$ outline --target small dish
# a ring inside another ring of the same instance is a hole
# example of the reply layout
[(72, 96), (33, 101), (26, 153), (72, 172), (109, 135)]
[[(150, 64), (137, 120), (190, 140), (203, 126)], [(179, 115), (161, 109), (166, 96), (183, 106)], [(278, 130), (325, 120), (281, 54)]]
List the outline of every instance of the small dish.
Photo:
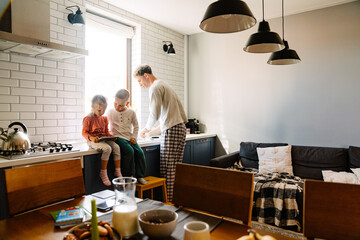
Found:
[[(89, 227), (87, 226), (92, 224), (89, 222), (85, 222), (75, 226), (68, 230), (64, 237), (65, 240), (67, 238), (65, 238), (68, 234), (72, 234), (76, 235), (75, 232), (77, 230), (84, 230)], [(113, 238), (111, 239), (116, 240), (120, 240), (121, 238), (117, 231), (113, 228), (111, 226), (111, 228), (113, 232)]]

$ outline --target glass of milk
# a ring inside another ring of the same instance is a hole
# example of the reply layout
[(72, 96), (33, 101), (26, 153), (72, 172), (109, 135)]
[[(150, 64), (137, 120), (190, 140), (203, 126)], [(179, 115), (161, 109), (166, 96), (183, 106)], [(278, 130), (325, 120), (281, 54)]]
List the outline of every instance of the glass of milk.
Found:
[(136, 178), (128, 177), (122, 177), (113, 179), (114, 188), (115, 192), (115, 204), (113, 210), (112, 225), (123, 238), (130, 238), (131, 236), (136, 234), (139, 230), (138, 215), (138, 211), (135, 199), (136, 182)]

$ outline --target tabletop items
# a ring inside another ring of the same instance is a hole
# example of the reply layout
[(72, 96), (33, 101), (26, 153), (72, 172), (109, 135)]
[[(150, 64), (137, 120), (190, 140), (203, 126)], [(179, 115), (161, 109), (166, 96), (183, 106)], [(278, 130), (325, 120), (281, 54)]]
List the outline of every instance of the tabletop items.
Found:
[(174, 231), (176, 227), (178, 220), (178, 214), (173, 211), (165, 209), (155, 209), (149, 210), (144, 212), (140, 214), (138, 218), (141, 228), (145, 235), (149, 236), (151, 238), (157, 238), (155, 239), (161, 238), (161, 239), (169, 237)]

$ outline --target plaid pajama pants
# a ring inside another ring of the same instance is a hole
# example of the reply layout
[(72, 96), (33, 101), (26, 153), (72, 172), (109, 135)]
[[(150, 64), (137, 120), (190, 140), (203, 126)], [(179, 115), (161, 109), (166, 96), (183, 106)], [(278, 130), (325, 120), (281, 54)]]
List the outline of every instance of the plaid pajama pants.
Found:
[(160, 147), (160, 176), (166, 179), (167, 193), (168, 197), (168, 201), (172, 201), (173, 189), (175, 177), (175, 173), (176, 163), (182, 162), (184, 149), (185, 145), (186, 131), (186, 127), (184, 123), (180, 123), (162, 132)]

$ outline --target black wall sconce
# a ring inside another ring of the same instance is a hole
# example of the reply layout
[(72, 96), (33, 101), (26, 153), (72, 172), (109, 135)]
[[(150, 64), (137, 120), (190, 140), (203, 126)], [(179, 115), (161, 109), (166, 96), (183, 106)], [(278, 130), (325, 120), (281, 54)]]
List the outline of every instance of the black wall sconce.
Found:
[(176, 55), (175, 50), (171, 41), (163, 41), (164, 45), (163, 44), (163, 49), (166, 53), (167, 51), (167, 54), (171, 55), (175, 55), (175, 53)]
[[(78, 25), (85, 24), (85, 22), (82, 16), (82, 13), (79, 6), (75, 5), (73, 6), (66, 7), (67, 10), (72, 11), (68, 16), (68, 20), (71, 24)], [(70, 9), (75, 7), (77, 7), (77, 9), (76, 13), (73, 12), (74, 11)]]

